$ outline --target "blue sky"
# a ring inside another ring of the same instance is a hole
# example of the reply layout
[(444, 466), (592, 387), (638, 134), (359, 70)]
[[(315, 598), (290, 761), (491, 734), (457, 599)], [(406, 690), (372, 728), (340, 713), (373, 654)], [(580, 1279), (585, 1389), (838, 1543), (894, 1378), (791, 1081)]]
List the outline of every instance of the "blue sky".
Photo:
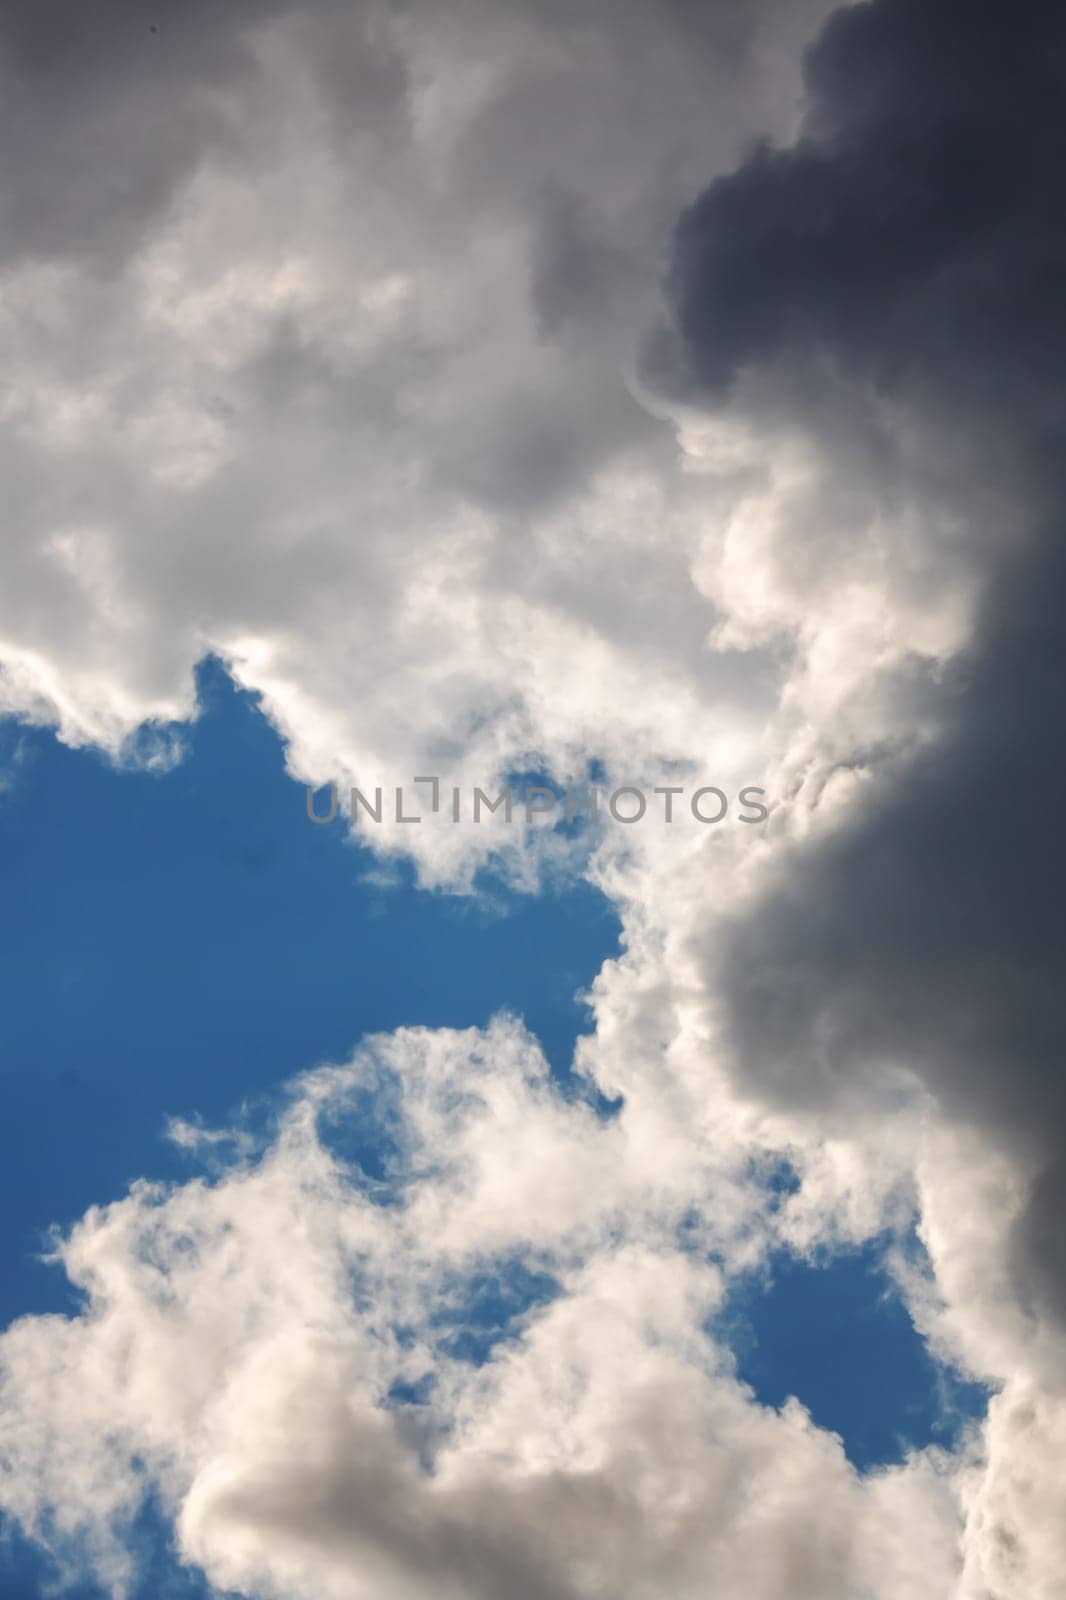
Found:
[(280, 743), (249, 696), (238, 691), (217, 663), (207, 662), (197, 674), (203, 714), (183, 732), (186, 757), (166, 774), (117, 770), (97, 753), (65, 749), (50, 734), (8, 722), (2, 726), (9, 785), (0, 802), (3, 879), (24, 920), (3, 964), (1, 1029), (9, 1107), (2, 1138), (6, 1318), (65, 1305), (61, 1275), (32, 1265), (47, 1227), (70, 1224), (91, 1204), (119, 1196), (135, 1177), (170, 1178), (187, 1172), (187, 1162), (163, 1138), (169, 1116), (222, 1123), (246, 1101), (269, 1095), (309, 1065), (346, 1058), (362, 1035), (408, 1025), (467, 1028), (506, 1008), (523, 1015), (558, 1072), (567, 1073), (575, 1035), (590, 1022), (579, 997), (617, 946), (618, 923), (604, 897), (582, 882), (543, 896), (520, 896), (491, 881), (474, 897), (417, 890), (402, 863), (391, 887), (376, 887), (374, 855), (348, 842), (344, 825), (312, 826), (306, 821), (304, 789), (285, 775)]
[(902, 1458), (907, 1449), (934, 1443), (950, 1446), (968, 1422), (984, 1413), (988, 1394), (978, 1385), (968, 1384), (932, 1358), (915, 1329), (897, 1288), (883, 1266), (884, 1239), (857, 1249), (847, 1249), (811, 1262), (782, 1254), (751, 1282), (739, 1287), (728, 1310), (730, 1344), (736, 1354), (738, 1372), (765, 1404), (779, 1406), (793, 1394), (801, 1399), (818, 1425), (841, 1435), (853, 1464), (864, 1470)]

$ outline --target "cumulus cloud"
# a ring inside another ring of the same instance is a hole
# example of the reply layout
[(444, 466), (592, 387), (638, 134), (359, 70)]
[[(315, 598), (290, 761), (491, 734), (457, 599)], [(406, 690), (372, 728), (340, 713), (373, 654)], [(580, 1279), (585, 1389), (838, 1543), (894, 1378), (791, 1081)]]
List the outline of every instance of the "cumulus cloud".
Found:
[[(779, 1413), (757, 1404), (707, 1330), (724, 1292), (722, 1270), (683, 1244), (679, 1225), (702, 1191), (642, 1172), (628, 1150), (627, 1126), (560, 1098), (534, 1041), (504, 1018), (483, 1035), (411, 1031), (372, 1043), (347, 1066), (321, 1069), (300, 1081), (260, 1156), (241, 1159), (212, 1184), (198, 1180), (169, 1191), (145, 1185), (86, 1218), (58, 1248), (64, 1268), (87, 1300), (80, 1317), (17, 1322), (3, 1339), (4, 1500), (62, 1560), (77, 1542), (119, 1594), (129, 1578), (125, 1536), (143, 1496), (153, 1491), (174, 1515), (181, 1554), (220, 1588), (262, 1595), (530, 1596), (706, 1594), (709, 1574), (721, 1594), (846, 1596), (864, 1588), (892, 1598), (944, 1594), (954, 1566), (960, 1505), (947, 1458), (933, 1451), (862, 1481), (847, 1462), (839, 1439), (816, 1428), (796, 1402)], [(465, 1360), (452, 1343), (475, 1279), (506, 1280), (520, 1262), (537, 1268), (554, 1286), (540, 1303), (502, 1319), (486, 1362)], [(358, 1102), (391, 1130), (387, 1183), (375, 1183), (331, 1150), (331, 1136)], [(707, 1228), (726, 1255), (738, 1224), (705, 1194)]]
[[(42, 156), (12, 154), (20, 180), (51, 195), (63, 249), (26, 231), (6, 271), (8, 549), (0, 645), (7, 707), (58, 724), (63, 737), (117, 748), (139, 722), (191, 714), (193, 663), (212, 648), (265, 697), (301, 776), (386, 783), (435, 767), (487, 781), (530, 758), (582, 770), (587, 749), (622, 765), (688, 753), (693, 722), (729, 727), (772, 674), (707, 649), (712, 610), (689, 576), (688, 547), (700, 538), (705, 495), (674, 474), (672, 434), (639, 403), (625, 374), (674, 215), (757, 127), (790, 125), (799, 78), (788, 40), (811, 26), (818, 8), (697, 8), (507, 6), (455, 6), (184, 9), (150, 35), (133, 7), (107, 6), (66, 32), (55, 10), (8, 9), (6, 70), (28, 96), (39, 76), (63, 99)], [(460, 876), (472, 839), (424, 829), (412, 843), (438, 877)], [(106, 261), (69, 214), (73, 206), (96, 218)], [(86, 51), (107, 60), (98, 75), (71, 68)]]

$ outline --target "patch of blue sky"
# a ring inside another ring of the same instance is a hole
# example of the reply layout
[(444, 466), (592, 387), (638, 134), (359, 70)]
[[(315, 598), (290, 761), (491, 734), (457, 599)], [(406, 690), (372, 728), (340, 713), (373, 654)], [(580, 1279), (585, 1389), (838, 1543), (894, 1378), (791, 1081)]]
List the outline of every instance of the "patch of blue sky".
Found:
[[(556, 882), (534, 897), (493, 881), (472, 897), (420, 890), (404, 865), (381, 886), (371, 851), (348, 840), (345, 825), (310, 826), (302, 789), (285, 774), (281, 744), (253, 698), (237, 689), (217, 662), (199, 669), (200, 720), (183, 729), (146, 730), (125, 771), (90, 751), (69, 750), (45, 730), (0, 724), (0, 768), (8, 777), (0, 802), (0, 877), (8, 910), (5, 958), (0, 967), (0, 1063), (7, 1114), (0, 1128), (0, 1324), (21, 1313), (70, 1308), (61, 1275), (36, 1261), (49, 1224), (67, 1225), (91, 1204), (119, 1196), (134, 1177), (187, 1177), (189, 1159), (160, 1136), (171, 1115), (223, 1125), (239, 1104), (268, 1094), (310, 1065), (346, 1059), (362, 1036), (406, 1025), (481, 1027), (501, 1009), (523, 1016), (559, 1078), (565, 1080), (576, 1038), (591, 1022), (580, 996), (618, 944), (619, 924), (607, 900), (585, 881)], [(385, 1152), (364, 1140), (359, 1161), (379, 1177)]]
[(440, 1305), (433, 1315), (431, 1325), (444, 1355), (479, 1366), (488, 1360), (502, 1343), (520, 1337), (529, 1317), (558, 1297), (559, 1285), (551, 1274), (516, 1258), (493, 1263), (467, 1277), (457, 1279), (449, 1292), (447, 1285)]
[[(61, 1595), (63, 1600), (111, 1600), (110, 1591), (91, 1580), (69, 1578), (83, 1565), (79, 1549), (61, 1536), (51, 1536), (56, 1559), (22, 1536), (13, 1524), (0, 1517), (0, 1592), (6, 1600), (50, 1600)], [(130, 1552), (136, 1574), (130, 1600), (208, 1600), (215, 1592), (198, 1569), (181, 1564), (174, 1547), (172, 1525), (153, 1497), (148, 1496), (124, 1533), (125, 1548)]]
[(989, 1393), (981, 1385), (969, 1382), (935, 1359), (915, 1328), (898, 1289), (885, 1267), (883, 1239), (809, 1261), (781, 1251), (765, 1270), (738, 1281), (714, 1330), (733, 1348), (739, 1377), (751, 1386), (761, 1403), (779, 1408), (791, 1395), (802, 1401), (817, 1425), (839, 1434), (851, 1462), (862, 1471), (902, 1459), (909, 1449), (935, 1444), (950, 1449), (965, 1426), (985, 1413)]

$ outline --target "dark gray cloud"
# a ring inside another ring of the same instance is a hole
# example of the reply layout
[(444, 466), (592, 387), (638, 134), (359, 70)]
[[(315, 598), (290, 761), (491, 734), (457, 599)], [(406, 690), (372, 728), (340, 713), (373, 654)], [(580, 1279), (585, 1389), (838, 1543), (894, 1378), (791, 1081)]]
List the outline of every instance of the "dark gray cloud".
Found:
[[(788, 150), (761, 148), (732, 175), (716, 183), (681, 220), (670, 284), (676, 324), (650, 354), (661, 380), (688, 396), (720, 403), (745, 375), (776, 376), (791, 395), (808, 395), (832, 447), (833, 405), (855, 414), (886, 401), (923, 418), (931, 458), (944, 438), (968, 438), (953, 492), (974, 530), (973, 565), (985, 564), (986, 598), (973, 647), (942, 689), (943, 737), (881, 783), (878, 797), (847, 829), (789, 856), (787, 875), (720, 941), (712, 962), (725, 993), (739, 1073), (763, 1097), (840, 1114), (870, 1101), (897, 1066), (917, 1072), (949, 1114), (972, 1121), (1015, 1154), (1036, 1180), (1014, 1241), (1020, 1295), (1066, 1318), (1066, 1258), (1059, 1224), (1066, 1202), (1066, 911), (1063, 893), (1066, 768), (1059, 707), (1066, 669), (1062, 370), (1066, 361), (1066, 217), (1060, 204), (1066, 136), (1066, 12), (1034, 0), (1013, 7), (948, 0), (875, 0), (835, 15), (807, 58), (810, 109), (802, 138)], [(989, 542), (977, 531), (996, 467), (1010, 461), (1016, 525), (987, 571)]]
[(721, 389), (745, 366), (801, 355), (831, 355), (853, 373), (885, 385), (941, 380), (963, 404), (962, 383), (973, 384), (980, 402), (995, 406), (1019, 387), (1030, 397), (1039, 385), (1048, 404), (1057, 392), (1064, 338), (1059, 271), (1066, 238), (1066, 220), (1056, 202), (1066, 144), (1062, 110), (1066, 17), (1047, 5), (965, 5), (956, 0), (882, 0), (838, 13), (808, 56), (807, 77), (813, 102), (804, 137), (789, 150), (762, 148), (734, 174), (717, 182), (681, 221), (670, 285), (690, 383)]
[(285, 0), (237, 0), (220, 7), (198, 0), (183, 4), (139, 4), (132, 0), (94, 0), (91, 4), (68, 6), (56, 1), (4, 0), (0, 18), (0, 256), (95, 257), (105, 266), (122, 260), (207, 149), (221, 145), (231, 134), (218, 94), (248, 69), (245, 41), (248, 27), (284, 9)]

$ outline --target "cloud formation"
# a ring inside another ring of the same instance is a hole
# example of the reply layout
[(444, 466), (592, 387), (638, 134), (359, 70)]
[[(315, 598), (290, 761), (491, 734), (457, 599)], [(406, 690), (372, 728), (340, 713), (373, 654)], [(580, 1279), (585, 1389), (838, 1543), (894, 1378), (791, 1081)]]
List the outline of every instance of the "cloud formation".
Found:
[[(263, 1596), (662, 1596), (1051, 1600), (1066, 1560), (1054, 1466), (1065, 1433), (1061, 912), (1055, 890), (1064, 769), (1058, 747), (1062, 320), (1057, 312), (1064, 22), (1052, 6), (873, 0), (833, 14), (800, 68), (821, 7), (478, 4), (185, 7), (150, 30), (133, 6), (4, 8), (2, 66), (12, 115), (4, 253), (6, 580), (0, 596), (1, 702), (117, 755), (140, 723), (191, 715), (191, 667), (210, 648), (263, 697), (300, 779), (377, 785), (432, 770), (470, 787), (521, 769), (584, 777), (593, 759), (620, 780), (765, 784), (775, 803), (764, 831), (608, 827), (586, 847), (468, 827), (381, 830), (378, 847), (412, 853), (426, 882), (464, 886), (495, 851), (528, 886), (542, 857), (588, 874), (619, 906), (625, 947), (594, 984), (595, 1034), (579, 1046), (577, 1072), (621, 1108), (609, 1119), (553, 1088), (535, 1044), (507, 1019), (484, 1035), (403, 1033), (304, 1078), (268, 1139), (205, 1142), (215, 1175), (92, 1212), (59, 1248), (85, 1313), (16, 1323), (0, 1345), (3, 1504), (64, 1561), (76, 1549), (120, 1595), (131, 1581), (130, 1522), (146, 1490), (172, 1515), (181, 1552), (219, 1586)], [(799, 1407), (760, 1408), (707, 1328), (733, 1277), (783, 1246), (799, 1253), (882, 1236), (918, 1327), (936, 1353), (995, 1388), (986, 1425), (951, 1454), (927, 1451), (862, 1478)], [(532, 1273), (546, 1293), (507, 1321), (483, 1366), (456, 1353), (456, 1329), (477, 1329), (473, 1286)], [(341, 1162), (343, 1128), (373, 1114), (393, 1158), (376, 1184)]]
[[(0, 626), (4, 703), (59, 725), (63, 737), (118, 749), (140, 721), (190, 715), (194, 663), (213, 648), (259, 691), (287, 737), (293, 769), (314, 780), (400, 781), (428, 768), (487, 782), (530, 758), (583, 772), (587, 749), (625, 768), (688, 751), (694, 718), (710, 733), (765, 689), (766, 670), (708, 656), (709, 605), (688, 574), (706, 496), (674, 473), (672, 432), (639, 404), (624, 376), (673, 217), (758, 126), (789, 126), (799, 80), (787, 37), (810, 26), (818, 8), (753, 7), (740, 22), (729, 7), (507, 7), (485, 2), (443, 13), (431, 6), (185, 8), (150, 33), (134, 7), (106, 6), (67, 29), (55, 9), (8, 8), (6, 63), (15, 90), (41, 106), (12, 147), (13, 181), (48, 193), (62, 246), (26, 227), (6, 271), (8, 568)], [(431, 876), (461, 877), (473, 839), (425, 831), (413, 842)], [(37, 82), (62, 100), (62, 117), (49, 116)], [(99, 74), (71, 69), (83, 44)]]
[[(530, 1600), (599, 1595), (705, 1594), (710, 1573), (720, 1593), (850, 1595), (858, 1589), (901, 1598), (946, 1592), (960, 1517), (946, 1458), (933, 1451), (862, 1481), (835, 1436), (819, 1431), (795, 1402), (779, 1413), (757, 1405), (705, 1328), (723, 1296), (722, 1272), (683, 1246), (678, 1229), (700, 1186), (636, 1170), (627, 1126), (560, 1099), (533, 1040), (504, 1019), (483, 1035), (411, 1031), (372, 1043), (349, 1066), (323, 1069), (301, 1081), (265, 1150), (211, 1182), (165, 1191), (146, 1186), (86, 1218), (62, 1247), (63, 1266), (88, 1300), (80, 1318), (16, 1323), (4, 1339), (5, 1498), (61, 1557), (78, 1540), (120, 1594), (129, 1572), (124, 1536), (144, 1494), (154, 1490), (175, 1515), (180, 1551), (220, 1588), (258, 1595), (525, 1596)], [(452, 1335), (474, 1278), (505, 1281), (522, 1261), (553, 1277), (553, 1295), (498, 1329), (490, 1358), (480, 1365), (453, 1353)], [(329, 1153), (329, 1135), (357, 1107), (390, 1122), (389, 1195)], [(729, 1251), (719, 1194), (704, 1223)]]
[[(1053, 869), (1066, 780), (1054, 709), (1066, 660), (1057, 597), (1062, 588), (1060, 375), (1066, 355), (1066, 328), (1052, 289), (1063, 247), (1062, 221), (1051, 199), (1058, 183), (1064, 130), (1058, 109), (1066, 31), (1056, 8), (1028, 5), (1009, 18), (998, 8), (882, 4), (843, 13), (829, 25), (807, 66), (813, 99), (806, 136), (790, 150), (761, 154), (710, 190), (682, 222), (673, 282), (689, 380), (716, 390), (747, 368), (791, 371), (812, 390), (816, 407), (867, 414), (874, 428), (900, 409), (922, 419), (929, 469), (947, 451), (956, 463), (964, 430), (966, 476), (952, 489), (973, 531), (956, 558), (980, 566), (985, 589), (971, 641), (936, 694), (941, 737), (896, 771), (853, 824), (788, 861), (787, 881), (737, 927), (720, 977), (747, 1077), (774, 1097), (820, 1106), (883, 1085), (886, 1067), (916, 1072), (949, 1114), (975, 1121), (1034, 1171), (1031, 1201), (1017, 1237), (1018, 1288), (1061, 1317), (1066, 1311), (1066, 1263), (1055, 1222), (1065, 1197), (1066, 1115), (1062, 1068), (1065, 929)], [(1011, 473), (1011, 521), (992, 523), (986, 508), (1004, 468)]]

